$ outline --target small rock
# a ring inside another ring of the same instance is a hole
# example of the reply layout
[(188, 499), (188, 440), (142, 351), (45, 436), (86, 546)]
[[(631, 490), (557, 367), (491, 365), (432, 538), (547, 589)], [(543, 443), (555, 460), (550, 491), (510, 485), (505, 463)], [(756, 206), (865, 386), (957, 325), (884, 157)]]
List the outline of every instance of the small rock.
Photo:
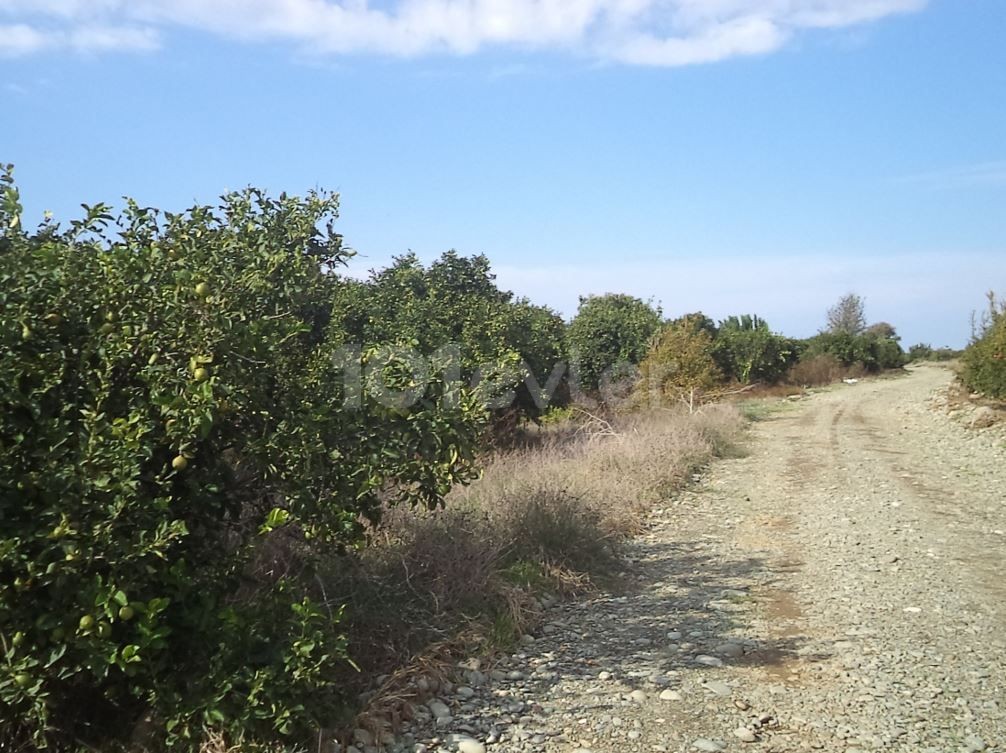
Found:
[(975, 735), (970, 735), (965, 738), (964, 742), (968, 753), (980, 753), (986, 750), (987, 746), (984, 740)]
[(433, 715), (435, 719), (439, 720), (450, 719), (452, 715), (449, 707), (441, 701), (434, 699), (427, 703), (427, 707)]
[(716, 695), (723, 697), (727, 697), (732, 694), (732, 690), (730, 686), (723, 682), (719, 681), (710, 681), (702, 684), (704, 687)]
[(719, 645), (714, 648), (714, 651), (717, 655), (729, 658), (739, 658), (743, 656), (744, 651), (742, 646), (736, 643), (727, 642)]
[(647, 695), (644, 691), (640, 690), (633, 690), (629, 695), (629, 699), (637, 703), (643, 703), (647, 699)]
[(707, 753), (718, 753), (723, 750), (724, 750), (725, 746), (711, 740), (703, 738), (699, 738), (692, 743), (692, 747), (697, 750)]
[(722, 660), (714, 656), (702, 655), (697, 655), (694, 660), (696, 663), (711, 667), (721, 667), (723, 664)]
[(660, 700), (667, 701), (682, 701), (682, 695), (677, 691), (668, 689), (661, 692), (659, 696)]
[(473, 697), (475, 695), (475, 691), (471, 688), (466, 686), (460, 686), (456, 688), (455, 693), (460, 697), (466, 699)]
[(464, 738), (457, 743), (457, 748), (460, 753), (486, 753), (486, 748), (484, 744), (473, 738)]
[(608, 671), (601, 671), (598, 675), (598, 679), (602, 681), (608, 681), (612, 679), (612, 673)]
[(733, 731), (734, 736), (742, 742), (749, 743), (757, 742), (757, 736), (752, 730), (746, 727), (739, 727)]

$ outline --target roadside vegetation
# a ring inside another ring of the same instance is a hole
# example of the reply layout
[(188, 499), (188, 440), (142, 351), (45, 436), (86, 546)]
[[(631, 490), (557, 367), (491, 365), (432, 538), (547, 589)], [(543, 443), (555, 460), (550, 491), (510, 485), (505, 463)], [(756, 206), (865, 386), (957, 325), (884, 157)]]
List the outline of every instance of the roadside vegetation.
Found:
[(1006, 303), (990, 292), (988, 296), (988, 307), (982, 315), (975, 317), (972, 340), (961, 358), (961, 380), (967, 389), (993, 399), (1006, 399)]
[[(496, 287), (488, 259), (448, 253), (428, 266), (409, 255), (359, 281), (339, 273), (352, 255), (334, 229), (338, 197), (324, 192), (273, 198), (251, 188), (178, 214), (127, 203), (119, 214), (98, 204), (64, 228), (49, 219), (34, 231), (23, 228), (19, 195), (8, 167), (0, 181), (0, 750), (197, 749), (204, 744), (295, 747), (341, 725), (378, 673), (392, 676), (375, 701), (391, 702), (399, 668), (455, 641), (492, 650), (516, 639), (540, 596), (587, 589), (616, 572), (619, 543), (639, 529), (642, 512), (678, 491), (694, 470), (733, 446), (740, 424), (736, 410), (710, 403), (755, 384), (812, 385), (904, 365), (904, 355), (891, 325), (866, 327), (860, 300), (848, 301), (829, 329), (806, 341), (787, 339), (754, 314), (714, 322), (699, 312), (666, 321), (658, 307), (624, 294), (586, 297), (572, 321)], [(995, 361), (1005, 318), (997, 313), (973, 348)]]

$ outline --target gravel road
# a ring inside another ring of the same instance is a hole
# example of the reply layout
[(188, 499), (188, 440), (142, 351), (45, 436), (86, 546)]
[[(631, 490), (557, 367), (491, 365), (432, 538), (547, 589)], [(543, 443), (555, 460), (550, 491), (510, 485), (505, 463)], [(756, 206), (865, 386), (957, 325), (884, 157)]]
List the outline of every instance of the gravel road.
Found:
[(1001, 429), (972, 430), (946, 414), (937, 396), (952, 380), (948, 370), (926, 365), (906, 377), (844, 386), (795, 402), (754, 424), (746, 457), (721, 461), (676, 502), (650, 515), (647, 532), (632, 545), (626, 571), (635, 586), (625, 594), (551, 606), (542, 627), (502, 664), (481, 671), (474, 663), (463, 674), (465, 685), (444, 687), (392, 747), (404, 751), (460, 750), (464, 753), (519, 751), (605, 752), (666, 751), (899, 751), (917, 753), (1006, 751), (1006, 445)]

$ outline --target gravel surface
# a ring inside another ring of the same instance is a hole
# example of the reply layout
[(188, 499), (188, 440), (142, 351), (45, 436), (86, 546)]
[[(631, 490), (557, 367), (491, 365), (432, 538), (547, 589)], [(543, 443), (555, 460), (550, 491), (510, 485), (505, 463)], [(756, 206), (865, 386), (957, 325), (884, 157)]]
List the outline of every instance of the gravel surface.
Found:
[(966, 415), (949, 416), (942, 393), (952, 378), (946, 369), (926, 365), (907, 377), (850, 384), (794, 402), (754, 424), (747, 457), (721, 461), (675, 502), (649, 516), (647, 532), (632, 545), (625, 572), (638, 586), (623, 594), (552, 606), (534, 636), (527, 636), (518, 652), (488, 670), (471, 661), (459, 672), (463, 685), (443, 687), (389, 748), (416, 753), (449, 750), (465, 753), (520, 751), (606, 752), (739, 750), (945, 753), (1006, 750), (1006, 448), (1002, 428), (971, 429)]

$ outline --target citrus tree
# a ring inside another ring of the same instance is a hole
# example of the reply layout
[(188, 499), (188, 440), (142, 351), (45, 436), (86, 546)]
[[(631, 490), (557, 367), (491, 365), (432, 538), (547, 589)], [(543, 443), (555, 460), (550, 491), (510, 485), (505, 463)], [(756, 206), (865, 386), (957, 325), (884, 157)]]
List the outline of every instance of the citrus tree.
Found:
[(578, 310), (569, 327), (568, 334), (571, 352), (577, 365), (579, 385), (582, 389), (595, 390), (601, 385), (605, 372), (621, 364), (638, 365), (650, 349), (651, 339), (661, 326), (662, 316), (659, 309), (642, 300), (626, 294), (604, 294), (606, 295), (581, 297)]
[(426, 356), (456, 347), (461, 364), (456, 377), (468, 384), (481, 380), (492, 389), (483, 390), (488, 406), (499, 412), (515, 409), (523, 416), (536, 419), (548, 406), (561, 405), (565, 395), (562, 367), (566, 358), (565, 326), (560, 316), (546, 307), (538, 306), (497, 287), (488, 259), (481, 255), (466, 257), (450, 250), (426, 267), (413, 253), (398, 257), (390, 267), (372, 273), (366, 281), (343, 281), (335, 316), (346, 337), (365, 346), (377, 343), (394, 343)]
[[(99, 204), (65, 229), (48, 220), (31, 233), (23, 228), (18, 192), (7, 167), (0, 179), (0, 714), (0, 747), (30, 742), (37, 746), (97, 745), (144, 730), (151, 744), (192, 745), (205, 726), (220, 729), (235, 739), (298, 739), (336, 709), (332, 671), (347, 655), (339, 623), (342, 605), (327, 602), (311, 575), (316, 558), (359, 543), (366, 523), (377, 521), (383, 503), (438, 504), (451, 485), (473, 477), (473, 449), (484, 415), (471, 394), (435, 374), (422, 387), (421, 400), (405, 408), (364, 394), (351, 403), (342, 352), (345, 336), (331, 321), (340, 286), (333, 272), (348, 256), (332, 226), (338, 198), (324, 192), (271, 198), (254, 189), (226, 195), (218, 207), (199, 206), (175, 215), (128, 203), (118, 216)], [(393, 389), (409, 376), (393, 356), (373, 347), (358, 353), (358, 367), (381, 375)]]
[(756, 382), (774, 384), (783, 378), (789, 369), (797, 361), (798, 349), (794, 341), (772, 332), (767, 323), (757, 315), (732, 316), (721, 322), (716, 332), (713, 355), (720, 370), (726, 379), (745, 384)]

